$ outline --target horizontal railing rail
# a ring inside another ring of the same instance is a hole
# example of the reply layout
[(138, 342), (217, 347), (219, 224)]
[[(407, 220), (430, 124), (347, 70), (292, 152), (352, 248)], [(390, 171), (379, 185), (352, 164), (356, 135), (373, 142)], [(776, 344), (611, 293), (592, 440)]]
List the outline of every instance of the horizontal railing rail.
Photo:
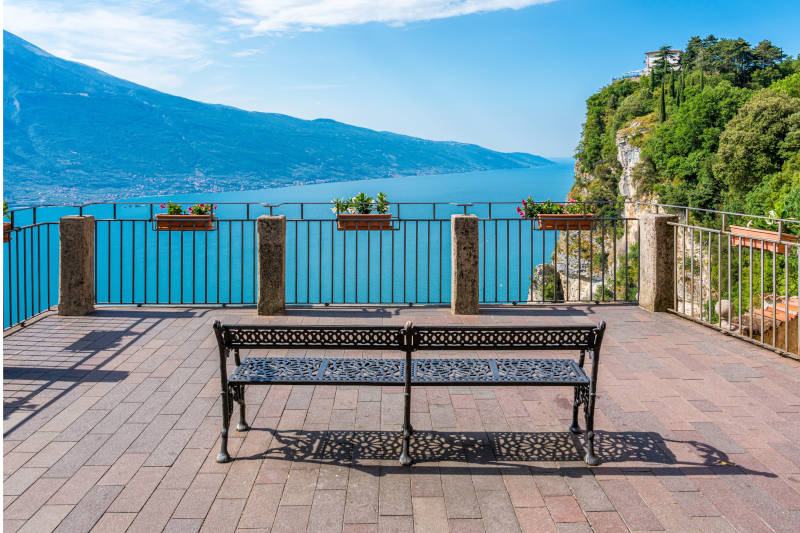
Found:
[[(217, 209), (207, 222), (169, 222), (185, 225), (170, 232), (159, 217), (161, 202), (120, 202), (16, 209), (11, 212), (12, 235), (24, 237), (27, 247), (20, 245), (18, 255), (6, 245), (4, 276), (5, 305), (4, 328), (15, 325), (58, 302), (58, 220), (65, 215), (92, 215), (95, 219), (95, 299), (99, 305), (159, 305), (178, 304), (255, 305), (257, 298), (256, 218), (264, 214), (286, 215), (286, 255), (285, 302), (290, 305), (319, 304), (449, 304), (451, 299), (451, 215), (472, 214), (478, 218), (480, 251), (479, 294), (480, 303), (587, 302), (636, 302), (638, 297), (638, 251), (631, 238), (638, 233), (638, 221), (634, 218), (594, 216), (584, 229), (542, 229), (537, 221), (518, 216), (516, 202), (403, 202), (390, 204), (391, 219), (381, 226), (344, 230), (328, 202), (298, 202), (268, 203), (213, 202)], [(624, 207), (619, 201), (583, 205), (578, 211), (605, 209), (615, 213)], [(42, 247), (41, 257), (32, 253)]]

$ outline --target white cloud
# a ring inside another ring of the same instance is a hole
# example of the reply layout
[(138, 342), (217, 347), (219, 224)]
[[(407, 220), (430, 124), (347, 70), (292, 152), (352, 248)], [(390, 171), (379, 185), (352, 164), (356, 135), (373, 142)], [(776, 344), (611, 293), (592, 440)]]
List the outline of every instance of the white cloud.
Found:
[(546, 3), (555, 0), (339, 0), (238, 0), (239, 12), (238, 20), (258, 19), (251, 27), (255, 33), (260, 33), (318, 29), (326, 27), (361, 24), (372, 22), (400, 25), (411, 22), (445, 18), (508, 9), (519, 9), (536, 4)]
[(181, 80), (178, 70), (189, 71), (205, 66), (208, 62), (202, 42), (205, 32), (191, 23), (164, 16), (151, 15), (129, 7), (107, 7), (107, 3), (84, 4), (66, 9), (52, 3), (14, 0), (5, 3), (4, 24), (5, 29), (60, 57), (83, 62), (117, 76), (152, 87), (167, 90), (180, 86)]
[(252, 49), (247, 49), (238, 51), (231, 54), (233, 58), (234, 57), (247, 57), (258, 53), (262, 51), (261, 49), (255, 48), (250, 48)]

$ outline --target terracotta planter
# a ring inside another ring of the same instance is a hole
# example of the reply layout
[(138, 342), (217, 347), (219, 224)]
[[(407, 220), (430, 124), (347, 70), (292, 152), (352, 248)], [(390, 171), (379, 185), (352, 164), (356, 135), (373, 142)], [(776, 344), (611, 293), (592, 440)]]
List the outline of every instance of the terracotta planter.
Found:
[(766, 241), (763, 239), (768, 239), (772, 241), (782, 241), (790, 243), (796, 243), (800, 242), (800, 238), (793, 235), (784, 233), (781, 235), (774, 231), (752, 228), (736, 226), (730, 225), (731, 245), (745, 247), (779, 253), (781, 254), (785, 253), (786, 245)]
[(381, 214), (337, 214), (337, 226), (338, 230), (367, 230), (384, 231), (393, 229), (391, 218), (391, 213), (385, 213)]
[(3, 225), (3, 242), (10, 242), (11, 238), (11, 232), (12, 226), (10, 222), (4, 222)]
[(537, 224), (537, 228), (541, 230), (591, 230), (593, 221), (593, 215), (589, 214), (546, 214), (536, 216)]
[(179, 215), (157, 214), (155, 218), (156, 231), (214, 231), (214, 217), (212, 214), (202, 215)]

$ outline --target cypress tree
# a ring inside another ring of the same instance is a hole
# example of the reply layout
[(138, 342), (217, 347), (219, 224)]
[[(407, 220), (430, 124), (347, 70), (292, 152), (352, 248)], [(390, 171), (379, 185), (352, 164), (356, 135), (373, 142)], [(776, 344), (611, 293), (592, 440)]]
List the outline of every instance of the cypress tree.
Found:
[(675, 84), (675, 80), (674, 69), (670, 74), (670, 97), (674, 99), (676, 96)]
[(662, 79), (662, 84), (660, 102), (660, 122), (664, 122), (666, 119), (665, 95), (665, 89), (664, 84)]
[(651, 69), (650, 74), (650, 88), (651, 94), (653, 90), (654, 92), (655, 86), (655, 78), (654, 69)]

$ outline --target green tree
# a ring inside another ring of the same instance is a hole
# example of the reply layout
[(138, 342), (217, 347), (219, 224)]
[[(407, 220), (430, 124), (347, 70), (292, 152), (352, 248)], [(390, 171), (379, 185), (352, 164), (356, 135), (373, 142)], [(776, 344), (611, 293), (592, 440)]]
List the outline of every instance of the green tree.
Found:
[(666, 115), (665, 94), (665, 88), (662, 80), (662, 84), (660, 98), (660, 108), (659, 121), (663, 122), (667, 119)]
[(716, 178), (726, 184), (731, 196), (742, 198), (762, 181), (764, 177), (780, 170), (786, 160), (800, 151), (800, 100), (768, 89), (763, 89), (756, 93), (738, 112), (730, 121), (721, 135), (714, 170)]
[(675, 78), (674, 69), (670, 74), (670, 82), (669, 86), (670, 88), (670, 97), (673, 99), (677, 98), (676, 97)]

